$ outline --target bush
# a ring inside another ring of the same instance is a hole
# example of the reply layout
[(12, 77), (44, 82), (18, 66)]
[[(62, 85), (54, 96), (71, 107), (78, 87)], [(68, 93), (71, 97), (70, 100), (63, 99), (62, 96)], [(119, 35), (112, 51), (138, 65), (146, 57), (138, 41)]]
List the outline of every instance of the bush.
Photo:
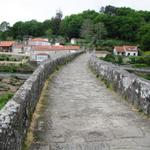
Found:
[(123, 57), (121, 56), (116, 56), (112, 54), (108, 54), (108, 56), (107, 54), (105, 58), (100, 58), (103, 59), (105, 61), (112, 62), (113, 63), (122, 64), (123, 62)]
[(122, 56), (118, 56), (117, 59), (118, 59), (117, 62), (118, 64), (122, 64), (123, 62), (123, 60)]
[(107, 54), (104, 59), (103, 57), (103, 60), (110, 62), (113, 62), (114, 64), (115, 60), (115, 56), (111, 54)]
[[(145, 64), (145, 66), (150, 66), (150, 55), (145, 55), (141, 56), (135, 56), (137, 57), (133, 56), (135, 57), (130, 57), (130, 63), (134, 64)], [(139, 65), (137, 65), (137, 66), (138, 66)]]
[(28, 64), (23, 64), (19, 63), (21, 64), (12, 64), (0, 65), (0, 72), (11, 72), (11, 73), (15, 72), (28, 73), (32, 73), (34, 71), (34, 67), (32, 65)]
[(133, 67), (138, 68), (148, 67), (148, 65), (146, 64), (134, 64)]

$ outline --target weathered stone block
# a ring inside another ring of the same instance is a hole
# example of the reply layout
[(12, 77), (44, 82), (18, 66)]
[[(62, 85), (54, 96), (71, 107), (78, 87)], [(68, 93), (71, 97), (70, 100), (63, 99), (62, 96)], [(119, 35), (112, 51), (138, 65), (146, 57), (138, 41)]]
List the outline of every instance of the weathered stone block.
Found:
[(120, 67), (111, 63), (106, 62), (98, 59), (98, 58), (93, 55), (90, 59), (89, 62), (89, 66), (94, 70), (97, 75), (102, 77), (102, 79), (106, 80), (107, 84), (110, 84), (114, 89), (116, 91), (119, 93), (140, 110), (141, 110), (146, 114), (150, 115), (150, 81), (140, 78), (135, 75), (128, 72), (124, 70)]

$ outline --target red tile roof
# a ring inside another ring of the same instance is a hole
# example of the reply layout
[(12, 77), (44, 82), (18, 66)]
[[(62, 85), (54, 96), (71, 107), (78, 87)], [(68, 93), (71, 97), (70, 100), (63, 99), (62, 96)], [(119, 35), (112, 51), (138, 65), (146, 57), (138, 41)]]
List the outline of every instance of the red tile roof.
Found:
[(126, 51), (137, 51), (138, 50), (137, 46), (129, 46), (125, 45), (127, 46), (123, 46)]
[(122, 46), (115, 46), (114, 49), (116, 49), (117, 52), (126, 52), (124, 51), (137, 52), (138, 51), (138, 47), (136, 46), (131, 46), (126, 45)]
[(0, 41), (0, 47), (11, 47), (15, 42), (16, 41)]
[(40, 42), (48, 42), (48, 39), (44, 38), (35, 38), (28, 40), (30, 41), (34, 41), (37, 42), (35, 41)]
[(119, 52), (124, 52), (125, 51), (123, 46), (115, 46), (116, 51)]
[(39, 51), (37, 50), (42, 51), (51, 51), (64, 50), (78, 50), (81, 48), (78, 46), (65, 46), (59, 45), (61, 46), (35, 46), (34, 45), (33, 50), (36, 50)]
[(43, 55), (48, 56), (48, 54), (44, 53), (39, 53), (35, 55)]

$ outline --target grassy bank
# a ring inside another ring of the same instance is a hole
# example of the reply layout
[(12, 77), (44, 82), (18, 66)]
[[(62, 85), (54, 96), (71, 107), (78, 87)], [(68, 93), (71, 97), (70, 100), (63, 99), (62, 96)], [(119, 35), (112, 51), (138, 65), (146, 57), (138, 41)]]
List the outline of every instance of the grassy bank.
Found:
[(6, 92), (6, 93), (0, 95), (0, 109), (6, 104), (8, 100), (10, 100), (12, 98), (14, 94), (10, 92)]
[(32, 73), (34, 70), (34, 68), (31, 64), (27, 63), (23, 64), (21, 63), (19, 64), (0, 64), (0, 72), (4, 72), (17, 73), (15, 72), (22, 73)]

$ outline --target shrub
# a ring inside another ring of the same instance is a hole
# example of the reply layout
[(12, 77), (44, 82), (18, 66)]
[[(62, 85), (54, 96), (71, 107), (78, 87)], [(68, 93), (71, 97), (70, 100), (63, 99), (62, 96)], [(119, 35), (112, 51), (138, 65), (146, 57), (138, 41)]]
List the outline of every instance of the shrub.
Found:
[(114, 64), (115, 60), (115, 56), (111, 54), (107, 54), (104, 59), (103, 57), (103, 60), (110, 62), (113, 62)]

